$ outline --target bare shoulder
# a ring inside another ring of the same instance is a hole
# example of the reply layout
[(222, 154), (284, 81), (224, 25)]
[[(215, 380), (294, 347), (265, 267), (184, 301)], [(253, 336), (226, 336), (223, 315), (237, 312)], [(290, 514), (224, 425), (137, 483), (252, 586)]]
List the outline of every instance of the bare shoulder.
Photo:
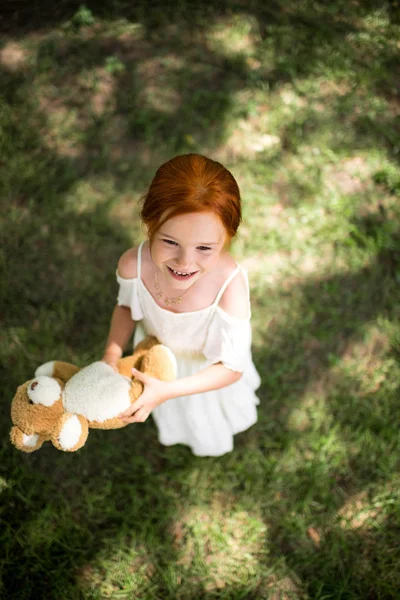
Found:
[(137, 275), (137, 268), (138, 248), (131, 248), (124, 253), (120, 258), (118, 264), (118, 273), (122, 278), (127, 279), (134, 279)]
[(239, 271), (228, 285), (221, 298), (219, 303), (219, 307), (231, 316), (241, 319), (249, 319), (249, 310), (248, 287), (247, 281), (244, 273), (240, 269)]

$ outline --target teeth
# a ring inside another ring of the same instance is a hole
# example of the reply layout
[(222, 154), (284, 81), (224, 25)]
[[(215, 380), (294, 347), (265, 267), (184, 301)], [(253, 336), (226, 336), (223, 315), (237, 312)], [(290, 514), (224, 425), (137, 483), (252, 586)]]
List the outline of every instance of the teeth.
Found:
[(193, 273), (186, 273), (173, 270), (174, 273), (181, 276), (188, 276), (192, 274)]

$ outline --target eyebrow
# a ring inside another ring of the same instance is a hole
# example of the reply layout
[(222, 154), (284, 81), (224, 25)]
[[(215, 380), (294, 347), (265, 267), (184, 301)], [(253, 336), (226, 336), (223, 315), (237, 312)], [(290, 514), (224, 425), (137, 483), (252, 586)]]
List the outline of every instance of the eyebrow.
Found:
[[(195, 244), (198, 245), (211, 246), (215, 246), (219, 244), (221, 242), (199, 242)], [(168, 234), (163, 232), (159, 232), (159, 235), (178, 242), (179, 240)]]

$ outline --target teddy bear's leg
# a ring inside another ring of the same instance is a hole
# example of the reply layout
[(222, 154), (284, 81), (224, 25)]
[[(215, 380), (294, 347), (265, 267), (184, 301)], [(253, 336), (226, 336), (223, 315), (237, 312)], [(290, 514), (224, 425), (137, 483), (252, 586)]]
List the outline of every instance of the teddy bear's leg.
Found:
[(142, 353), (149, 350), (154, 346), (160, 344), (156, 337), (152, 336), (146, 336), (143, 340), (136, 345), (134, 350), (136, 355), (136, 353)]
[(159, 343), (157, 339), (153, 336), (148, 336), (137, 345), (132, 356), (124, 357), (118, 361), (118, 367), (119, 373), (128, 377), (132, 377), (132, 368), (134, 367), (140, 371), (163, 380), (172, 380), (176, 378), (177, 368), (175, 356), (169, 348)]
[(86, 419), (80, 415), (69, 413), (65, 413), (59, 418), (51, 436), (51, 440), (54, 446), (59, 450), (71, 452), (76, 451), (84, 445), (88, 436), (88, 424)]
[(77, 373), (80, 369), (73, 364), (61, 361), (50, 361), (43, 364), (36, 369), (35, 373), (35, 377), (43, 375), (60, 379), (66, 383), (71, 377)]
[(118, 372), (123, 375), (130, 378), (132, 377), (132, 368), (134, 367), (139, 370), (143, 371), (142, 365), (142, 361), (150, 349), (154, 346), (159, 344), (158, 340), (153, 336), (146, 336), (140, 343), (136, 345), (133, 355), (128, 356), (120, 359), (117, 364)]
[(122, 358), (118, 361), (117, 365), (118, 371), (120, 374), (130, 378), (132, 377), (132, 369), (134, 365), (135, 361), (135, 357), (133, 356), (128, 356), (123, 358)]
[(152, 347), (143, 358), (141, 367), (141, 371), (153, 377), (170, 382), (176, 378), (177, 368), (176, 358), (169, 348), (161, 344), (157, 344)]
[(10, 432), (10, 439), (13, 445), (18, 449), (25, 452), (29, 453), (37, 450), (41, 447), (43, 443), (47, 438), (42, 435), (37, 433), (30, 435), (25, 434), (19, 427), (13, 426)]

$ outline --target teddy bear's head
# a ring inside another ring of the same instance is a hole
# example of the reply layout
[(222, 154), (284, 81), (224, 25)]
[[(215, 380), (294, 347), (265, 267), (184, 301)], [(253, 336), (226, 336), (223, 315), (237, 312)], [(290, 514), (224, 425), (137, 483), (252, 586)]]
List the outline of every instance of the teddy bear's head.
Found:
[(11, 406), (11, 418), (14, 426), (11, 433), (13, 442), (16, 446), (29, 452), (35, 450), (46, 440), (50, 439), (54, 424), (64, 413), (62, 398), (64, 384), (60, 379), (44, 376), (38, 376), (18, 387), (17, 391)]

